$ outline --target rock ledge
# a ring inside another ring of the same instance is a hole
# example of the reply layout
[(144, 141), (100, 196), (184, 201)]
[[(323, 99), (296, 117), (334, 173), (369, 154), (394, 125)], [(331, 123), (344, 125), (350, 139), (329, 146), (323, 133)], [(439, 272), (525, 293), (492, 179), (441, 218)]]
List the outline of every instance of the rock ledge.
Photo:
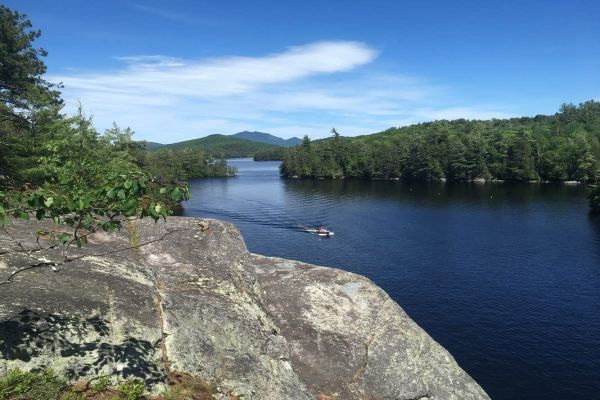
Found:
[[(488, 399), (487, 395), (456, 363), (450, 354), (419, 328), (387, 294), (365, 277), (343, 271), (249, 253), (237, 228), (230, 224), (214, 220), (171, 217), (167, 222), (138, 221), (116, 235), (95, 234), (88, 247), (70, 252), (72, 261), (58, 265), (59, 272), (52, 272), (51, 264), (62, 259), (58, 249), (38, 250), (34, 223), (17, 223), (7, 228), (9, 235), (0, 233), (0, 281), (4, 281), (17, 269), (32, 265), (37, 266), (15, 276), (13, 281), (0, 287), (0, 376), (15, 367), (28, 369), (51, 367), (75, 380), (108, 374), (124, 378), (142, 378), (153, 388), (158, 389), (171, 371), (182, 371), (208, 380), (218, 388), (216, 398), (271, 399)], [(144, 244), (133, 249), (131, 243)]]

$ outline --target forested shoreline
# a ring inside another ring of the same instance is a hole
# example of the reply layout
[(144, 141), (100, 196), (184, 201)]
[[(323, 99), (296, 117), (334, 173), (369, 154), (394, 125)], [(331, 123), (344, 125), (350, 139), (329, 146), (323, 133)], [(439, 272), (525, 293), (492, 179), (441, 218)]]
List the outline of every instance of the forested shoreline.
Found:
[(594, 185), (600, 177), (600, 102), (591, 100), (578, 105), (564, 104), (556, 115), (505, 119), (437, 121), (390, 129), (380, 133), (352, 138), (343, 137), (333, 128), (331, 138), (312, 142), (305, 136), (302, 144), (284, 151), (280, 171), (284, 177), (340, 179), (350, 177), (368, 179), (440, 180), (459, 181), (486, 180), (551, 182), (574, 181), (591, 184), (590, 203), (594, 209), (598, 209), (600, 202), (599, 189)]
[(210, 177), (215, 177), (236, 176), (237, 170), (233, 167), (228, 165), (227, 161), (223, 158), (213, 158), (205, 151), (197, 147), (195, 148), (173, 149), (160, 149), (152, 151), (139, 151), (136, 158), (141, 166), (157, 180), (165, 184), (169, 184), (175, 182), (185, 182), (191, 179)]
[(253, 157), (254, 161), (279, 161), (283, 160), (285, 152), (287, 148), (283, 148), (278, 148), (262, 150), (256, 152)]
[(436, 180), (467, 181), (472, 179), (523, 181), (568, 181), (595, 182), (600, 176), (600, 102), (588, 101), (579, 105), (565, 104), (556, 115), (490, 120), (486, 121), (470, 120), (437, 121), (390, 129), (377, 134), (352, 138), (343, 137), (334, 130), (332, 138), (312, 142), (306, 137), (301, 145), (285, 151), (281, 171), (284, 176), (341, 178), (346, 177), (425, 180)]

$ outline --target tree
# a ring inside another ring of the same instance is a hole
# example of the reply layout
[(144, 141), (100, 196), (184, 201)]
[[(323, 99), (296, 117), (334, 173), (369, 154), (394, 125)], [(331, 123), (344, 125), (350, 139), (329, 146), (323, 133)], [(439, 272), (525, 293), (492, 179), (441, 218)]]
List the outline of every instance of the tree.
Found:
[(462, 142), (455, 136), (449, 136), (447, 143), (448, 162), (446, 168), (446, 175), (448, 179), (462, 181), (470, 178), (471, 177), (465, 154), (466, 153), (466, 149)]
[(31, 22), (23, 15), (0, 4), (0, 145), (2, 149), (0, 153), (0, 190), (14, 183), (20, 184), (29, 178), (38, 179), (40, 171), (33, 168), (22, 168), (36, 164), (30, 160), (38, 156), (40, 152), (38, 137), (45, 125), (56, 118), (62, 102), (59, 97), (58, 86), (45, 81), (42, 76), (47, 69), (42, 59), (47, 54), (44, 49), (33, 48), (33, 41), (41, 35), (40, 31), (31, 30)]
[(45, 50), (33, 47), (33, 41), (41, 35), (40, 30), (32, 30), (32, 24), (26, 16), (1, 5), (0, 7), (0, 134), (7, 134), (9, 130), (29, 126), (33, 115), (44, 108), (53, 107), (61, 103), (57, 85), (47, 82), (42, 76), (47, 70), (42, 58), (48, 54)]
[[(169, 205), (189, 198), (187, 185), (161, 185), (138, 165), (136, 155), (139, 148), (132, 139), (133, 132), (129, 128), (122, 130), (115, 125), (103, 135), (98, 134), (80, 107), (78, 114), (70, 119), (60, 114), (61, 100), (56, 86), (46, 81), (43, 77), (46, 67), (41, 59), (47, 53), (42, 49), (33, 48), (33, 42), (41, 33), (31, 29), (31, 22), (21, 14), (0, 5), (0, 144), (2, 148), (0, 155), (0, 226), (10, 223), (12, 219), (51, 219), (61, 229), (43, 233), (65, 244), (65, 250), (72, 244), (82, 245), (90, 234), (100, 229), (107, 230), (118, 229), (126, 218), (165, 218), (170, 212)], [(71, 231), (64, 231), (64, 226), (71, 227)]]
[(311, 142), (309, 137), (307, 136), (309, 135), (304, 135), (302, 142), (302, 144), (301, 144), (304, 149), (309, 151), (310, 150)]
[(527, 132), (521, 131), (510, 146), (508, 150), (507, 161), (507, 167), (508, 177), (513, 180), (527, 181), (532, 180), (537, 180), (540, 176), (536, 173), (532, 142)]
[(46, 175), (45, 182), (37, 187), (28, 186), (10, 191), (0, 192), (0, 225), (9, 224), (11, 218), (30, 219), (31, 215), (39, 220), (50, 219), (56, 224), (72, 227), (73, 232), (61, 232), (45, 231), (41, 233), (65, 244), (67, 249), (72, 243), (80, 246), (85, 242), (88, 235), (101, 229), (109, 231), (119, 229), (125, 218), (135, 217), (139, 218), (150, 217), (156, 220), (167, 217), (170, 212), (169, 204), (189, 198), (188, 186), (161, 186), (133, 162), (133, 157), (117, 138), (116, 132), (122, 132), (116, 126), (104, 135), (99, 135), (81, 109), (75, 117), (58, 119), (53, 125), (52, 136), (45, 141), (47, 152), (38, 162)]

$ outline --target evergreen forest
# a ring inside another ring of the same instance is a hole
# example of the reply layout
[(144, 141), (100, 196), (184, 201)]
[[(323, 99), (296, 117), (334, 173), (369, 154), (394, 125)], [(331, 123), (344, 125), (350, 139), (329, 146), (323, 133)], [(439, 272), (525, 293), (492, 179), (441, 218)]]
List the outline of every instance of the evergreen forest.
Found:
[(590, 184), (590, 200), (593, 208), (598, 209), (598, 190), (595, 185), (600, 176), (600, 102), (591, 100), (578, 105), (564, 104), (555, 115), (489, 120), (443, 120), (390, 129), (376, 134), (350, 138), (341, 136), (334, 128), (330, 138), (311, 142), (306, 136), (301, 145), (285, 150), (282, 156), (281, 174), (287, 177), (314, 178), (341, 178), (350, 177), (371, 179), (437, 180), (460, 181), (482, 180), (523, 181), (546, 181), (551, 182), (574, 181)]

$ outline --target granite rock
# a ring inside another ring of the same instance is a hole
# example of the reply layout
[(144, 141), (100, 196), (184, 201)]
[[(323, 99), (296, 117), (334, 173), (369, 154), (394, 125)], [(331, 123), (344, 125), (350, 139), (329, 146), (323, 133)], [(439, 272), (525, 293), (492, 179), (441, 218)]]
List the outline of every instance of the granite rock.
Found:
[[(25, 369), (52, 367), (74, 381), (107, 374), (115, 377), (144, 379), (150, 390), (160, 390), (170, 372), (181, 371), (208, 381), (218, 390), (214, 398), (277, 399), (488, 399), (484, 391), (458, 366), (450, 354), (419, 328), (387, 294), (366, 278), (340, 270), (248, 253), (237, 227), (217, 220), (171, 217), (166, 222), (134, 221), (117, 234), (98, 233), (91, 236), (89, 245), (81, 249), (70, 249), (66, 263), (59, 247), (48, 249), (49, 243), (35, 240), (38, 227), (34, 222), (17, 222), (0, 233), (0, 376), (16, 366)], [(13, 276), (14, 271), (28, 268)]]

